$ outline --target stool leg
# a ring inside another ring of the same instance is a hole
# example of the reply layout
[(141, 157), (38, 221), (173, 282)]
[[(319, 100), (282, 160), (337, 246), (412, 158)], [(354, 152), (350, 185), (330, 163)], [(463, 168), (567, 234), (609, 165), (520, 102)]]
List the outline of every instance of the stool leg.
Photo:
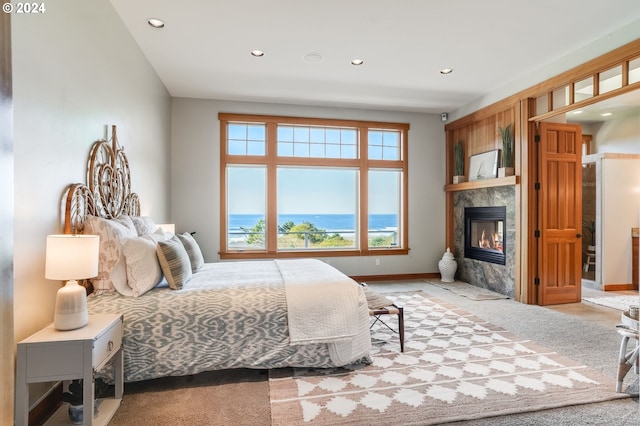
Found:
[(622, 392), (622, 386), (623, 380), (629, 370), (631, 366), (628, 362), (627, 364), (626, 352), (627, 344), (629, 340), (629, 336), (623, 336), (620, 348), (618, 364), (618, 372), (616, 388), (616, 392)]

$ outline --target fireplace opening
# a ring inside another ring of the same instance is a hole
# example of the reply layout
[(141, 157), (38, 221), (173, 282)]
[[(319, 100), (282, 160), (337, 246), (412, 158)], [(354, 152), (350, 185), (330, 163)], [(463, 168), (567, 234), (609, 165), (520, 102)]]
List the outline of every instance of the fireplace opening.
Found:
[(500, 206), (498, 207), (469, 207), (465, 208), (465, 234), (464, 238), (465, 252), (465, 257), (482, 261), (505, 265), (506, 225), (506, 206)]

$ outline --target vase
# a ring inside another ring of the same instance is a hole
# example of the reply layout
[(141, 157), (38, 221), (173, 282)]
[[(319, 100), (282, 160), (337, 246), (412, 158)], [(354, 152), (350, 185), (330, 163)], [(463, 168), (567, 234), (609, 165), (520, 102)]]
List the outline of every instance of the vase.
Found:
[(442, 258), (438, 263), (439, 268), (442, 282), (455, 282), (455, 275), (457, 268), (457, 263), (454, 257), (449, 248), (448, 247)]
[(502, 167), (498, 168), (498, 177), (504, 177), (511, 176), (515, 174), (515, 170), (514, 167)]
[(83, 405), (69, 405), (68, 412), (69, 418), (72, 424), (77, 425), (79, 425), (83, 423)]
[[(84, 419), (83, 418), (83, 412), (84, 412), (82, 404), (78, 405), (74, 405), (70, 404), (68, 409), (68, 413), (71, 423), (75, 425), (79, 425), (83, 424)], [(94, 416), (97, 415), (98, 411), (99, 400), (96, 399), (94, 402)]]

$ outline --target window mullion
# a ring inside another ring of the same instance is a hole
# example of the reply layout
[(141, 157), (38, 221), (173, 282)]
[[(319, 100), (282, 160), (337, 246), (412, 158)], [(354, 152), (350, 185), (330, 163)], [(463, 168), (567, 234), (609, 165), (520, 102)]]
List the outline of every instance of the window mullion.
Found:
[(408, 224), (409, 220), (408, 215), (408, 195), (409, 193), (408, 188), (409, 184), (408, 175), (408, 129), (402, 129), (402, 164), (403, 162), (402, 171), (402, 188), (401, 213), (402, 217), (401, 221), (402, 225), (401, 227), (402, 233), (401, 237), (402, 241), (401, 246), (404, 248), (408, 248), (409, 241), (408, 240)]
[(358, 207), (359, 221), (359, 243), (360, 251), (369, 251), (368, 236), (368, 231), (369, 227), (368, 222), (368, 168), (368, 127), (359, 127), (359, 155), (360, 161), (359, 184), (359, 203)]
[(267, 163), (267, 199), (266, 236), (267, 242), (266, 247), (267, 253), (277, 253), (278, 226), (277, 193), (277, 124), (270, 121), (267, 125), (267, 132), (266, 136), (267, 142), (267, 153), (266, 157)]
[(219, 177), (220, 185), (220, 250), (227, 251), (228, 243), (227, 202), (227, 165), (228, 161), (227, 154), (227, 122), (220, 120), (220, 157), (222, 160), (222, 164), (220, 168), (220, 175)]

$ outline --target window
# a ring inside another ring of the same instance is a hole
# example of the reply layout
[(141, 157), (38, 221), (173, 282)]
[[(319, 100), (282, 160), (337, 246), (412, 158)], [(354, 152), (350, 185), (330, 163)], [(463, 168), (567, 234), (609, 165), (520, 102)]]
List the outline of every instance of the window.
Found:
[(406, 179), (407, 173), (407, 148), (408, 124), (229, 114), (220, 113), (221, 135), (221, 258), (294, 257), (311, 256), (345, 256), (393, 254), (406, 254), (408, 250)]

